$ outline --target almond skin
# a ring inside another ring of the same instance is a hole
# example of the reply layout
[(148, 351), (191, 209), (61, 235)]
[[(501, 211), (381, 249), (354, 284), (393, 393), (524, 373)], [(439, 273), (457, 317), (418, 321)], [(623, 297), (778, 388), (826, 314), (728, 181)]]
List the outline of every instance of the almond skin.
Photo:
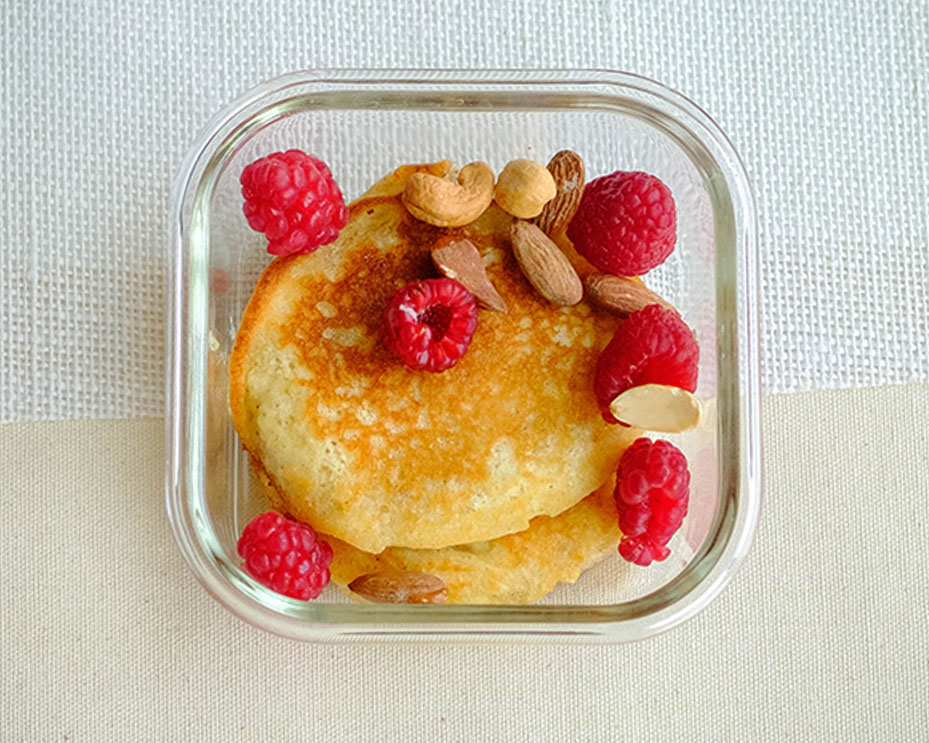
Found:
[(458, 281), (473, 294), (480, 304), (490, 309), (503, 313), (507, 313), (507, 306), (487, 276), (485, 267), (478, 250), (468, 239), (443, 236), (433, 247), (431, 254), (436, 269), (444, 276)]
[(584, 162), (578, 154), (570, 150), (562, 150), (554, 155), (546, 167), (552, 175), (556, 186), (556, 196), (546, 204), (534, 222), (546, 234), (553, 237), (566, 229), (578, 209), (584, 189), (586, 176)]
[(675, 309), (670, 303), (648, 288), (640, 281), (633, 278), (624, 277), (601, 273), (592, 273), (585, 278), (584, 283), (589, 300), (594, 304), (615, 314), (625, 317), (651, 304), (657, 304), (667, 309)]
[(448, 599), (448, 588), (440, 578), (426, 573), (411, 571), (388, 570), (380, 572), (365, 574), (354, 579), (348, 586), (351, 591), (372, 602), (382, 603), (434, 604), (443, 603)]
[(556, 244), (535, 225), (527, 221), (516, 220), (511, 228), (511, 237), (515, 257), (529, 283), (544, 297), (555, 305), (564, 306), (577, 304), (583, 298), (583, 284), (568, 259)]

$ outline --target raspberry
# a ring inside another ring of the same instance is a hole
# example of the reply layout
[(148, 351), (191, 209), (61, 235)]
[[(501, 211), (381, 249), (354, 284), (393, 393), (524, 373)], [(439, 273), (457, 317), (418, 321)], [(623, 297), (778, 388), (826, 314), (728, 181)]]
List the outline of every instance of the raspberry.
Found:
[(319, 539), (315, 531), (307, 525), (288, 519), (273, 511), (269, 511), (255, 518), (245, 527), (237, 545), (238, 554), (244, 558), (247, 572), (260, 583), (281, 594), (302, 600), (316, 598), (330, 581), (329, 567), (334, 555), (329, 544)]
[(321, 246), (333, 242), (347, 222), (347, 212), (341, 192), (325, 163), (298, 150), (272, 154), (250, 163), (243, 171), (240, 178), (244, 200), (243, 211), (251, 228), (265, 234), (269, 241), (268, 252), (274, 255), (287, 255), (311, 253)]
[(699, 350), (694, 334), (675, 311), (656, 305), (650, 305), (629, 315), (617, 328), (612, 339), (602, 352), (596, 366), (594, 389), (603, 419), (609, 423), (621, 423), (610, 413), (609, 404), (622, 392), (632, 387), (645, 384), (661, 384), (679, 387), (694, 393), (697, 381)]
[(676, 208), (671, 192), (659, 178), (646, 173), (618, 171), (612, 174), (595, 179), (586, 185), (579, 207), (567, 229), (567, 236), (572, 241), (577, 252), (602, 271), (623, 276), (641, 275), (662, 263), (672, 252), (676, 239)]
[(687, 512), (690, 477), (686, 458), (682, 452), (667, 441), (638, 438), (624, 453), (619, 462), (614, 496), (619, 516), (619, 526), (623, 536), (618, 549), (623, 559), (646, 567), (653, 561), (662, 561), (671, 553), (666, 545), (680, 527)]
[(409, 368), (440, 372), (454, 366), (467, 350), (477, 324), (477, 309), (474, 296), (458, 281), (446, 278), (411, 282), (398, 291), (389, 302), (385, 312), (385, 343)]

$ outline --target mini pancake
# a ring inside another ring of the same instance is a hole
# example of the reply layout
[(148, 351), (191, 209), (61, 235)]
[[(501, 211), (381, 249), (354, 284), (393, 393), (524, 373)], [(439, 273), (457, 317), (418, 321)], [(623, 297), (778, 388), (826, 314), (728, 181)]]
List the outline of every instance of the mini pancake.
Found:
[[(346, 588), (354, 579), (365, 574), (388, 570), (399, 570), (424, 572), (441, 578), (448, 588), (448, 604), (517, 604), (534, 602), (546, 595), (559, 583), (572, 583), (587, 569), (608, 555), (615, 555), (621, 536), (613, 493), (616, 478), (610, 478), (605, 484), (572, 507), (555, 517), (539, 516), (533, 519), (526, 530), (487, 541), (435, 549), (388, 548), (379, 554), (366, 552), (325, 534), (319, 536), (333, 548), (333, 559), (330, 569), (331, 579), (348, 597), (361, 602), (365, 600)], [(284, 511), (287, 507), (258, 464), (254, 463), (259, 482), (272, 506)], [(627, 440), (630, 445), (635, 437), (630, 433)]]
[(621, 537), (613, 494), (613, 482), (611, 479), (598, 490), (558, 516), (540, 516), (533, 519), (526, 530), (487, 541), (432, 550), (389, 548), (376, 555), (361, 551), (341, 541), (323, 536), (333, 548), (334, 557), (330, 570), (332, 579), (351, 599), (362, 600), (346, 586), (361, 575), (386, 570), (405, 570), (429, 573), (442, 579), (448, 587), (448, 603), (465, 604), (518, 604), (534, 602), (552, 590), (557, 583), (572, 583), (588, 568), (609, 554), (615, 554)]
[[(602, 422), (591, 384), (597, 355), (612, 336), (617, 320), (582, 303), (568, 308), (554, 307), (536, 293), (521, 274), (507, 238), (512, 218), (493, 205), (475, 223), (453, 231), (435, 228), (411, 218), (398, 197), (410, 175), (418, 170), (444, 176), (452, 166), (444, 163), (399, 168), (350, 205), (350, 218), (336, 242), (310, 255), (275, 259), (262, 275), (244, 314), (230, 361), (230, 398), (233, 420), (244, 445), (268, 475), (291, 516), (366, 552), (378, 553), (390, 546), (430, 549), (487, 540), (527, 529), (534, 516), (560, 514), (608, 480), (631, 430)], [(479, 248), (490, 278), (510, 309), (507, 315), (482, 309), (470, 349), (454, 368), (438, 374), (410, 370), (387, 350), (381, 339), (383, 309), (396, 291), (410, 281), (437, 277), (428, 252), (436, 240), (448, 233), (467, 237)]]

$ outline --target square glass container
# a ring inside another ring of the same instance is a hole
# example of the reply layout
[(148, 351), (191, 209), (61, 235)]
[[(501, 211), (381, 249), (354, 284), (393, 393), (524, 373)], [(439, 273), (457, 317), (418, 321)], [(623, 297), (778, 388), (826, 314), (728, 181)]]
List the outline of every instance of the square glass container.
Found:
[[(683, 96), (653, 81), (619, 72), (547, 70), (518, 71), (327, 70), (294, 73), (261, 84), (217, 114), (191, 147), (174, 186), (171, 209), (168, 336), (166, 490), (168, 516), (180, 550), (201, 584), (231, 612), (256, 626), (287, 637), (306, 640), (365, 639), (502, 639), (553, 638), (563, 641), (624, 641), (642, 638), (674, 626), (704, 607), (726, 584), (748, 550), (759, 514), (761, 473), (759, 422), (756, 223), (753, 199), (745, 170), (730, 142), (705, 112)], [(249, 230), (242, 214), (238, 177), (246, 163), (273, 151), (302, 149), (328, 162), (348, 201), (400, 164), (451, 159), (460, 164), (483, 159), (497, 172), (511, 159), (525, 156), (545, 163), (556, 150), (573, 149), (585, 157), (588, 179), (618, 170), (643, 170), (659, 176), (672, 190), (678, 210), (678, 245), (668, 262), (649, 273), (648, 284), (673, 302), (696, 333), (701, 347), (699, 387), (705, 413), (699, 429), (668, 438), (687, 454), (692, 475), (690, 511), (666, 561), (642, 568), (625, 563), (615, 554), (534, 605), (466, 606), (359, 605), (349, 601), (331, 585), (317, 601), (299, 602), (269, 591), (244, 573), (235, 543), (246, 522), (268, 507), (251, 477), (248, 461), (232, 425), (228, 404), (228, 358), (242, 313), (263, 267), (269, 262), (263, 236)]]

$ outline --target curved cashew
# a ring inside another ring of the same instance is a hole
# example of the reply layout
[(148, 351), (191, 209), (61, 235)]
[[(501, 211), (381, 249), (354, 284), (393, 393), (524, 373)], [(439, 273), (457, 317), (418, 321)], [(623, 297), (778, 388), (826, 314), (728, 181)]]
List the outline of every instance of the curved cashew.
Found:
[(482, 162), (475, 162), (462, 167), (458, 177), (458, 182), (421, 172), (415, 173), (409, 178), (401, 197), (403, 203), (413, 217), (438, 227), (456, 227), (468, 224), (478, 218), (488, 207), (493, 199), (494, 183), (494, 174), (488, 165)]

